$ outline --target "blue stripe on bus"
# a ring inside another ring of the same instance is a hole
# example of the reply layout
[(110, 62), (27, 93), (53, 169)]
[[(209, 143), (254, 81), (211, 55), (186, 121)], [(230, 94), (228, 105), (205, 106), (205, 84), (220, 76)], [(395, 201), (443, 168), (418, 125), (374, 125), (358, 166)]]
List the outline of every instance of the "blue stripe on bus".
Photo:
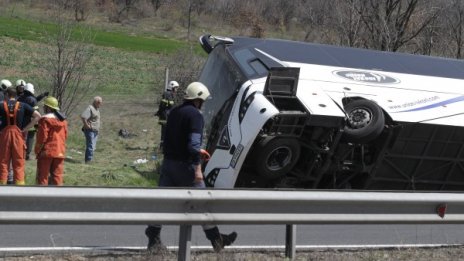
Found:
[(447, 105), (450, 104), (462, 101), (464, 100), (464, 96), (461, 96), (454, 98), (440, 102), (433, 104), (428, 105), (417, 108), (406, 110), (396, 112), (394, 113), (403, 112), (408, 112), (425, 110), (434, 108)]

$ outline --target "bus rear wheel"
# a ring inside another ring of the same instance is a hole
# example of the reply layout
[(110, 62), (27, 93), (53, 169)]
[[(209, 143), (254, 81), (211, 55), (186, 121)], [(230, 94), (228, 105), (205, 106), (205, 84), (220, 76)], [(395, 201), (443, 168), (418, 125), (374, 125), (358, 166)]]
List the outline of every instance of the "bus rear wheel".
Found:
[(345, 110), (347, 117), (347, 123), (344, 130), (344, 135), (345, 139), (349, 142), (362, 143), (367, 143), (373, 140), (378, 137), (384, 128), (385, 122), (385, 117), (383, 112), (381, 108), (375, 103), (371, 101), (367, 100), (357, 100), (350, 102), (345, 106)]

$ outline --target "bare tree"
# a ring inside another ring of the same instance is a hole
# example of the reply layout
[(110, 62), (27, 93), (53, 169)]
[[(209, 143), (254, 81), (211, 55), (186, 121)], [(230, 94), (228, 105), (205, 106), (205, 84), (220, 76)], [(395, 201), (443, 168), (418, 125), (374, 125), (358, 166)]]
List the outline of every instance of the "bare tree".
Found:
[(154, 11), (155, 16), (156, 16), (158, 11), (165, 2), (167, 0), (150, 0), (152, 6)]
[(325, 9), (327, 10), (323, 15), (331, 12), (328, 10), (333, 10), (334, 14), (331, 16), (329, 16), (332, 21), (332, 25), (330, 27), (334, 28), (337, 33), (338, 39), (338, 44), (345, 46), (354, 47), (360, 47), (362, 42), (363, 28), (360, 14), (365, 13), (365, 6), (359, 4), (359, 0), (346, 0), (334, 5), (331, 9)]
[[(330, 26), (335, 26), (339, 25), (334, 21), (340, 17), (344, 17), (345, 13), (341, 16), (337, 14), (331, 14), (332, 12), (336, 12), (337, 8), (339, 5), (334, 3), (334, 1), (318, 0), (300, 0), (298, 3), (296, 17), (301, 25), (305, 33), (303, 39), (305, 41), (310, 41), (323, 42), (322, 38), (327, 38), (327, 36), (331, 30)], [(340, 5), (343, 5), (346, 1), (341, 1)], [(338, 35), (344, 35), (344, 31), (343, 33), (337, 34)], [(342, 12), (346, 12), (345, 10)]]
[(188, 0), (187, 3), (187, 18), (188, 16), (187, 23), (187, 39), (189, 42), (190, 38), (191, 32), (191, 27), (192, 13), (194, 8), (195, 2), (195, 0)]
[(91, 41), (93, 37), (87, 32), (91, 31), (81, 27), (78, 28), (74, 23), (64, 19), (61, 12), (56, 16), (57, 24), (56, 33), (51, 33), (48, 37), (49, 45), (42, 51), (46, 52), (47, 59), (41, 61), (40, 66), (44, 68), (47, 73), (47, 80), (51, 86), (51, 94), (58, 99), (62, 111), (67, 114), (70, 114), (88, 93), (91, 90), (95, 87), (92, 83), (93, 78), (88, 70), (88, 66), (93, 54), (93, 50), (91, 46), (85, 43)]
[(259, 38), (264, 37), (265, 30), (264, 23), (264, 19), (261, 13), (261, 8), (260, 1), (255, 2), (246, 0), (238, 0), (223, 6), (228, 9), (223, 11), (224, 20), (226, 20), (233, 26), (239, 30), (239, 34), (246, 35)]
[(207, 6), (212, 1), (208, 0), (179, 0), (181, 1), (177, 4), (182, 11), (183, 14), (181, 18), (181, 21), (183, 21), (185, 26), (187, 30), (187, 36), (186, 36), (188, 41), (190, 40), (193, 27), (194, 23), (193, 18), (194, 18), (194, 14), (200, 15), (207, 10)]
[(79, 0), (72, 2), (72, 3), (74, 11), (74, 16), (76, 21), (81, 22), (79, 21), (84, 21), (87, 19), (88, 15), (88, 13), (91, 7), (91, 3), (90, 0)]
[(288, 28), (291, 20), (295, 15), (298, 8), (298, 1), (278, 0), (264, 0), (260, 3), (262, 4), (254, 3), (251, 4), (261, 9), (259, 13), (262, 18), (270, 24), (275, 25), (282, 31), (286, 31)]
[(462, 59), (462, 52), (464, 41), (463, 32), (464, 34), (464, 5), (461, 0), (452, 0), (449, 6), (446, 10), (447, 16), (446, 14), (446, 19), (445, 23), (449, 29), (450, 37), (454, 45), (455, 52), (454, 53), (454, 57), (458, 59)]
[(422, 9), (420, 4), (430, 0), (387, 0), (383, 1), (371, 0), (357, 0), (354, 6), (360, 17), (366, 32), (363, 38), (363, 47), (391, 51), (396, 51), (416, 37), (439, 15), (440, 8)]
[(180, 90), (176, 93), (179, 95), (176, 99), (179, 103), (182, 99), (183, 95), (183, 91), (187, 86), (190, 83), (197, 80), (201, 71), (201, 69), (204, 63), (204, 58), (196, 54), (195, 53), (192, 48), (185, 48), (166, 58), (166, 67), (169, 68), (170, 75), (169, 76), (169, 80), (173, 80), (177, 81), (180, 85)]
[(112, 12), (112, 13), (110, 17), (110, 21), (114, 21), (115, 22), (120, 23), (125, 19), (129, 18), (130, 12), (133, 9), (135, 9), (136, 4), (139, 0), (111, 0)]

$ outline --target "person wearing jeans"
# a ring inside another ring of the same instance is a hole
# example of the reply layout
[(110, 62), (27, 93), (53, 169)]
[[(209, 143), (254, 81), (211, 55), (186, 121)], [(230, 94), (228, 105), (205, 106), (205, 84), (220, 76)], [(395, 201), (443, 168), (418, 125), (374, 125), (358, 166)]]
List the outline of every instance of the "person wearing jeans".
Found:
[(85, 163), (90, 163), (93, 159), (99, 132), (101, 126), (100, 115), (100, 111), (99, 109), (102, 103), (102, 99), (99, 95), (93, 98), (93, 103), (87, 107), (81, 115), (81, 117), (83, 124), (82, 130), (84, 133), (86, 141), (85, 159)]
[(90, 163), (88, 162), (92, 161), (95, 149), (96, 149), (96, 145), (98, 137), (98, 131), (97, 131), (90, 129), (83, 129), (86, 141), (85, 159), (85, 163)]

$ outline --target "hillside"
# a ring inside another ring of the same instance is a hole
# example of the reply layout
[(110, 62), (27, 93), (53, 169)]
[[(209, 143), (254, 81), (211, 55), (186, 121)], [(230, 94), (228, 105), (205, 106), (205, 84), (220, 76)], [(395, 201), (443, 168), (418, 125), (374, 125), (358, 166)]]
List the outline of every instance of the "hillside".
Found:
[[(95, 42), (89, 43), (93, 51), (89, 69), (92, 73), (92, 83), (94, 87), (85, 97), (68, 117), (69, 125), (69, 137), (67, 143), (67, 157), (65, 165), (65, 185), (74, 186), (156, 186), (156, 170), (160, 157), (157, 152), (160, 129), (154, 116), (155, 108), (164, 83), (165, 68), (169, 65), (169, 60), (173, 52), (178, 52), (188, 44), (177, 40), (130, 35), (126, 32), (104, 31), (98, 27), (91, 27), (95, 36)], [(48, 47), (43, 37), (49, 31), (54, 31), (54, 23), (39, 23), (35, 20), (0, 17), (0, 77), (13, 81), (23, 79), (35, 85), (36, 94), (51, 90), (51, 85), (43, 70), (42, 61), (48, 59), (42, 51)], [(85, 141), (81, 129), (80, 113), (91, 101), (94, 95), (103, 96), (102, 116), (103, 126), (97, 147), (95, 164), (90, 165), (83, 164), (84, 160)], [(27, 161), (26, 176), (26, 184), (31, 185), (35, 183), (35, 160)], [(125, 139), (118, 136), (119, 129), (125, 129), (131, 133), (133, 137)], [(138, 159), (149, 159), (146, 164), (133, 164)], [(124, 42), (123, 39), (132, 39)]]

